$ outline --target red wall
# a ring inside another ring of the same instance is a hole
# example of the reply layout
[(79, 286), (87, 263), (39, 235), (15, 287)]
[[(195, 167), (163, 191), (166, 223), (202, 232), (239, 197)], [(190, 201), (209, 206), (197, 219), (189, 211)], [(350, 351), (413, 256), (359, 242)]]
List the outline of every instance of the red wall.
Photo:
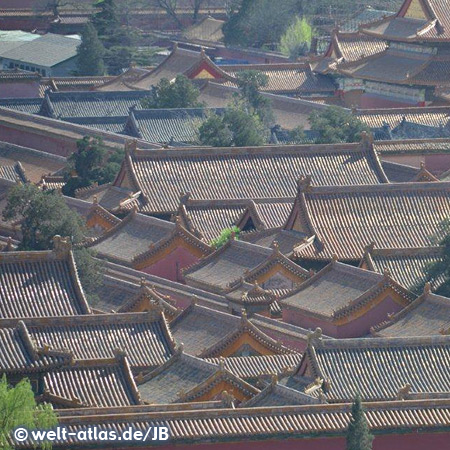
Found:
[(388, 313), (398, 312), (403, 308), (388, 295), (385, 299), (365, 314), (354, 320), (340, 326), (337, 326), (328, 321), (317, 319), (298, 310), (291, 308), (287, 305), (283, 305), (283, 320), (288, 323), (299, 326), (306, 329), (320, 327), (325, 334), (331, 337), (338, 338), (344, 338), (361, 337), (368, 334), (371, 327), (376, 325), (387, 319)]
[(426, 169), (436, 176), (440, 175), (444, 172), (450, 169), (450, 153), (438, 153), (434, 154), (432, 153), (428, 154), (420, 153), (414, 154), (406, 153), (404, 154), (382, 154), (381, 159), (385, 161), (389, 161), (412, 166), (419, 168), (421, 162), (424, 162)]
[(181, 269), (191, 265), (197, 262), (199, 258), (195, 256), (186, 249), (182, 247), (178, 247), (163, 259), (154, 264), (143, 269), (140, 270), (143, 272), (173, 281), (184, 282), (181, 275)]
[(39, 98), (39, 93), (40, 85), (39, 81), (33, 81), (29, 82), (9, 83), (0, 83), (0, 98)]
[(6, 142), (38, 150), (62, 156), (68, 156), (76, 150), (76, 140), (67, 139), (62, 136), (57, 138), (55, 137), (35, 133), (24, 130), (20, 130), (2, 125), (0, 125), (0, 140)]
[[(184, 444), (174, 445), (157, 445), (160, 450), (181, 450), (194, 448), (197, 450), (267, 450), (346, 450), (346, 443), (344, 437), (332, 437), (330, 438), (294, 439), (267, 440), (265, 441), (251, 441), (247, 440), (242, 442), (213, 443), (188, 445)], [(424, 450), (428, 449), (439, 450), (444, 450), (449, 448), (450, 436), (450, 432), (442, 433), (427, 433), (411, 430), (410, 434), (388, 434), (376, 436), (373, 443), (373, 450)], [(156, 447), (149, 445), (145, 447), (140, 447), (150, 450)], [(126, 450), (129, 448), (124, 448), (120, 450)]]
[(364, 109), (387, 108), (411, 107), (416, 106), (422, 106), (415, 102), (407, 102), (399, 100), (394, 99), (390, 99), (379, 96), (372, 96), (367, 94), (363, 94), (360, 99), (360, 108)]

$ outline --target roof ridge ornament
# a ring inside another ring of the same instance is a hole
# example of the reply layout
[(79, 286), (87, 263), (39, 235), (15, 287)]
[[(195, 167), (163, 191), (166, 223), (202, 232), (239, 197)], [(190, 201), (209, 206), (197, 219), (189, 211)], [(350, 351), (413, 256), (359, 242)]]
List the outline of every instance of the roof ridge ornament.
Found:
[(396, 399), (399, 400), (406, 400), (409, 395), (410, 392), (412, 387), (411, 384), (407, 383), (404, 383), (406, 384), (401, 387), (400, 387), (397, 393)]
[(424, 286), (423, 293), (426, 296), (430, 294), (431, 292), (431, 284), (430, 282), (426, 282)]
[(310, 189), (312, 180), (312, 176), (310, 175), (301, 175), (298, 180), (297, 183), (298, 191), (302, 192), (306, 192)]
[(322, 329), (319, 327), (317, 327), (314, 331), (310, 331), (307, 335), (307, 342), (308, 346), (312, 345), (313, 346), (322, 341)]
[(72, 245), (69, 237), (64, 237), (64, 238), (59, 235), (55, 235), (53, 238), (53, 251), (56, 256), (62, 258), (62, 257), (66, 257), (70, 252), (72, 248)]
[(364, 132), (361, 132), (361, 144), (364, 146), (372, 146), (374, 141), (374, 138), (372, 133), (366, 131), (362, 131)]

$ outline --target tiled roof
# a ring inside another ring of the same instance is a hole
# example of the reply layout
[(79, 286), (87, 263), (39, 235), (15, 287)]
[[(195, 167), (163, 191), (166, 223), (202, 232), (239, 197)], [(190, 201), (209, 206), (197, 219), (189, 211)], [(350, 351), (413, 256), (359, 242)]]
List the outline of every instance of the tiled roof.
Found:
[[(287, 370), (292, 370), (297, 367), (301, 359), (301, 355), (297, 353), (293, 353), (289, 354), (263, 355), (246, 356), (223, 358), (224, 367), (238, 377), (245, 379), (256, 379), (261, 376), (266, 375), (279, 375), (284, 374)], [(206, 358), (207, 361), (218, 365), (221, 359), (219, 358)]]
[(320, 401), (316, 398), (290, 388), (281, 384), (275, 383), (277, 384), (271, 383), (258, 394), (240, 406), (247, 408), (252, 407), (277, 407), (295, 405), (307, 405), (320, 403)]
[(0, 99), (0, 107), (3, 107), (32, 114), (38, 114), (40, 110), (43, 101), (42, 98), (9, 98), (7, 99)]
[(293, 254), (295, 248), (296, 248), (309, 237), (309, 236), (304, 233), (293, 230), (286, 230), (278, 228), (270, 228), (265, 230), (248, 233), (246, 233), (241, 236), (241, 240), (265, 247), (272, 248), (275, 242), (279, 245), (280, 252), (289, 257)]
[[(98, 291), (99, 301), (94, 305), (96, 310), (107, 312), (133, 312), (133, 307), (146, 298), (157, 307), (156, 310), (163, 310), (165, 314), (166, 318), (170, 319), (178, 313), (178, 309), (173, 304), (174, 301), (166, 295), (160, 294), (154, 285), (150, 287), (145, 283), (145, 279), (140, 279), (140, 285), (129, 282), (130, 281), (121, 280), (106, 274), (103, 278), (103, 285)], [(137, 272), (140, 276), (143, 272)], [(163, 278), (158, 280), (165, 281)]]
[(207, 380), (218, 370), (218, 366), (187, 354), (178, 352), (168, 361), (145, 377), (139, 384), (138, 388), (143, 400), (149, 403), (155, 403), (166, 404), (182, 401), (182, 397), (196, 387)]
[(39, 188), (43, 190), (54, 190), (61, 191), (63, 187), (66, 183), (64, 176), (58, 176), (46, 175), (48, 176), (43, 176), (39, 184), (38, 185)]
[(76, 197), (91, 202), (97, 201), (99, 205), (109, 211), (111, 211), (120, 208), (121, 204), (133, 198), (134, 192), (129, 189), (111, 185), (111, 183), (107, 183), (99, 186), (95, 184), (85, 189), (78, 189), (75, 193)]
[(223, 36), (222, 27), (225, 22), (221, 20), (217, 20), (210, 16), (207, 16), (199, 22), (186, 29), (183, 34), (184, 38), (190, 41), (198, 41), (215, 42), (219, 42), (223, 40)]
[(285, 223), (291, 209), (294, 199), (259, 199), (254, 201), (247, 199), (215, 200), (192, 200), (189, 194), (181, 197), (179, 206), (177, 216), (181, 218), (183, 225), (191, 232), (208, 242), (218, 237), (223, 230), (235, 225), (247, 232), (261, 229), (279, 227)]
[(387, 44), (385, 41), (361, 34), (361, 32), (347, 33), (335, 30), (331, 37), (331, 43), (324, 56), (326, 58), (332, 58), (348, 62), (355, 61), (368, 56), (381, 52), (386, 49)]
[(374, 336), (387, 337), (427, 336), (445, 334), (450, 334), (450, 299), (445, 297), (433, 294), (425, 289), (425, 292), (407, 307), (395, 315), (391, 315), (387, 321), (380, 325), (374, 327), (373, 332)]
[(153, 143), (168, 143), (172, 146), (183, 145), (193, 145), (199, 143), (198, 131), (202, 124), (210, 114), (220, 114), (225, 110), (214, 108), (180, 108), (178, 109), (161, 109), (141, 110), (131, 111), (125, 128), (126, 134), (140, 138)]
[(205, 349), (209, 348), (225, 337), (230, 333), (239, 328), (241, 318), (228, 314), (224, 313), (205, 307), (197, 305), (191, 305), (178, 316), (170, 325), (172, 333), (176, 342), (183, 343), (185, 352), (195, 355), (200, 355)]
[[(272, 338), (263, 332), (249, 320), (245, 311), (243, 311), (240, 320), (238, 328), (232, 331), (209, 347), (203, 350), (200, 355), (203, 358), (214, 358), (219, 357), (231, 347), (233, 351), (233, 354), (227, 356), (236, 357), (241, 356), (246, 352), (251, 353), (256, 355), (261, 354), (261, 347), (264, 348), (267, 354), (291, 354), (293, 352), (276, 340)], [(249, 336), (258, 343), (259, 349), (255, 349), (249, 344), (250, 348), (246, 348), (248, 344), (245, 344), (236, 350), (233, 346), (234, 343), (239, 342), (242, 336)]]
[(420, 140), (390, 141), (375, 141), (373, 145), (376, 152), (381, 155), (386, 154), (420, 154), (447, 153), (450, 151), (450, 139), (422, 139)]
[(439, 86), (448, 84), (448, 75), (450, 68), (450, 62), (449, 55), (443, 53), (435, 55), (430, 55), (406, 51), (391, 46), (385, 51), (351, 62), (338, 64), (337, 71), (342, 74), (355, 78), (397, 84), (429, 86)]
[(20, 162), (18, 162), (15, 164), (10, 166), (4, 165), (0, 165), (0, 178), (9, 181), (16, 183), (17, 182), (25, 183), (28, 181), (24, 170)]
[(150, 246), (166, 238), (174, 232), (175, 224), (148, 216), (143, 215), (132, 211), (125, 219), (98, 238), (92, 241), (89, 245), (100, 256), (115, 261), (130, 264), (134, 257), (145, 252)]
[(204, 64), (214, 73), (220, 78), (230, 79), (231, 77), (220, 68), (213, 63), (203, 50), (199, 52), (180, 48), (176, 45), (170, 55), (158, 66), (149, 73), (145, 74), (136, 81), (131, 84), (135, 89), (144, 89), (148, 90), (152, 86), (157, 84), (161, 79), (165, 78), (170, 81), (176, 78), (178, 74), (185, 74), (188, 78), (190, 73), (193, 73)]
[(418, 177), (420, 170), (416, 167), (409, 166), (389, 161), (382, 161), (382, 166), (388, 178), (391, 183), (398, 183), (419, 181)]
[[(436, 337), (336, 339), (315, 339), (311, 341), (295, 376), (304, 375), (307, 368), (312, 379), (319, 378), (324, 381), (322, 388), (327, 400), (331, 402), (340, 402), (351, 401), (358, 391), (364, 401), (376, 401), (402, 399), (414, 394), (428, 394), (433, 399), (433, 392), (437, 395), (448, 393), (450, 389), (450, 373), (448, 369), (450, 362), (450, 336)], [(405, 397), (400, 397), (401, 391), (406, 390)]]
[(170, 358), (174, 349), (174, 344), (166, 322), (160, 313), (153, 312), (149, 313), (113, 314), (98, 314), (86, 316), (77, 316), (26, 320), (27, 328), (31, 337), (38, 346), (48, 345), (52, 348), (67, 349), (72, 353), (74, 358), (79, 360), (113, 358), (118, 349), (125, 352), (131, 368), (135, 371), (146, 368), (150, 369), (160, 365)]
[(21, 70), (17, 68), (13, 69), (4, 69), (0, 70), (0, 83), (9, 82), (15, 82), (24, 80), (37, 81), (41, 78), (39, 74), (28, 71)]
[(140, 108), (140, 101), (149, 94), (141, 91), (121, 92), (98, 92), (90, 91), (88, 92), (47, 92), (41, 108), (41, 115), (49, 117), (61, 119), (70, 118), (101, 117), (121, 117), (128, 116), (129, 110), (132, 107)]
[(421, 10), (421, 18), (418, 18), (418, 11), (413, 11), (413, 16), (409, 15), (409, 9), (412, 2), (409, 0), (405, 0), (397, 14), (382, 19), (362, 26), (361, 31), (367, 34), (382, 37), (389, 40), (396, 40), (404, 42), (448, 42), (450, 39), (450, 19), (448, 13), (448, 4), (446, 0), (418, 0), (414, 2), (412, 7), (418, 6)]
[(180, 311), (179, 309), (175, 307), (175, 301), (170, 298), (170, 296), (164, 296), (160, 294), (152, 287), (147, 286), (143, 278), (139, 291), (132, 297), (131, 297), (118, 308), (117, 312), (132, 312), (135, 307), (144, 299), (149, 301), (151, 305), (154, 305), (156, 311), (163, 311), (167, 318), (171, 319), (177, 315)]
[(357, 144), (338, 145), (290, 146), (269, 146), (250, 148), (195, 149), (146, 151), (139, 150), (127, 154), (123, 168), (131, 179), (136, 191), (142, 191), (145, 201), (141, 210), (147, 213), (173, 212), (177, 210), (180, 193), (191, 193), (192, 199), (207, 200), (245, 198), (249, 199), (280, 198), (292, 197), (295, 193), (295, 181), (302, 175), (312, 174), (313, 183), (317, 185), (340, 185), (386, 183), (387, 179), (382, 169), (378, 158), (371, 145)]
[(44, 388), (43, 398), (58, 407), (65, 407), (69, 406), (86, 407), (128, 406), (141, 404), (138, 392), (126, 359), (121, 356), (111, 359), (103, 359), (87, 361), (76, 361), (70, 366), (46, 373), (43, 380)]
[(105, 117), (64, 117), (64, 121), (80, 125), (91, 128), (113, 133), (124, 134), (125, 126), (129, 116), (107, 116)]
[[(327, 92), (331, 93), (335, 91), (336, 87), (331, 78), (313, 72), (309, 64), (301, 63), (284, 63), (282, 64), (258, 64), (238, 65), (234, 66), (228, 65), (221, 66), (228, 74), (234, 78), (242, 71), (252, 70), (256, 70), (265, 74), (268, 78), (268, 85), (260, 89), (264, 92), (294, 94), (320, 93)], [(225, 85), (236, 86), (236, 81), (226, 81)]]
[(432, 245), (432, 236), (438, 232), (440, 223), (450, 215), (450, 183), (423, 182), (413, 183), (386, 184), (369, 186), (329, 187), (310, 187), (307, 182), (299, 186), (299, 194), (286, 228), (291, 229), (296, 220), (295, 228), (316, 237), (314, 244), (298, 250), (298, 257), (321, 259), (329, 259), (334, 255), (343, 260), (359, 260), (366, 246), (373, 241), (377, 247), (391, 248), (424, 247)]
[(9, 50), (4, 51), (0, 53), (0, 58), (13, 60), (45, 67), (52, 67), (69, 59), (74, 58), (77, 54), (77, 47), (81, 44), (81, 40), (49, 33), (33, 40), (24, 42), (17, 46)]
[(215, 252), (184, 271), (184, 277), (187, 284), (207, 290), (218, 291), (220, 292), (229, 290), (235, 283), (262, 264), (266, 262), (272, 253), (271, 249), (265, 248), (238, 240), (231, 240)]
[(373, 129), (382, 127), (387, 124), (393, 129), (400, 125), (404, 121), (433, 127), (446, 126), (450, 119), (450, 107), (444, 106), (436, 107), (408, 108), (372, 109), (374, 110), (357, 110), (353, 112), (359, 119)]
[[(373, 246), (368, 246), (365, 250), (360, 264), (367, 266), (368, 269), (376, 271), (380, 273), (387, 269), (394, 279), (407, 288), (413, 291), (417, 291), (418, 287), (425, 282), (425, 269), (428, 265), (441, 259), (441, 249), (437, 247), (407, 248), (392, 249), (380, 248), (373, 248)], [(437, 289), (443, 280), (439, 279), (433, 287)]]
[(26, 327), (23, 322), (20, 322), (13, 327), (6, 326), (2, 322), (0, 328), (0, 346), (2, 350), (0, 353), (0, 374), (20, 373), (44, 372), (61, 366), (71, 361), (71, 355), (60, 351), (44, 350), (44, 347), (33, 341)]
[[(319, 404), (297, 406), (223, 409), (215, 410), (213, 418), (209, 409), (194, 409), (181, 412), (177, 410), (146, 412), (132, 412), (125, 408), (126, 417), (121, 418), (117, 417), (117, 409), (93, 410), (84, 410), (82, 415), (76, 411), (59, 411), (59, 421), (62, 426), (66, 425), (74, 433), (94, 424), (98, 425), (98, 430), (114, 430), (119, 436), (128, 426), (145, 434), (149, 428), (163, 423), (169, 427), (172, 442), (199, 444), (223, 441), (230, 443), (254, 440), (271, 439), (280, 441), (288, 435), (290, 439), (311, 438), (319, 436), (345, 436), (351, 416), (351, 404), (327, 405)], [(450, 408), (448, 399), (432, 401), (421, 400), (402, 402), (389, 402), (365, 404), (365, 415), (372, 432), (383, 434), (403, 432), (414, 438), (419, 428), (422, 433), (447, 430), (450, 419)], [(68, 445), (77, 449), (81, 442), (75, 438), (54, 443)], [(104, 446), (104, 441), (95, 444)], [(30, 440), (26, 445), (33, 445)]]
[(300, 287), (280, 298), (281, 304), (300, 310), (306, 314), (330, 320), (340, 317), (352, 310), (364, 308), (368, 302), (389, 287), (394, 287), (408, 301), (413, 300), (413, 296), (396, 284), (387, 276), (374, 272), (357, 268), (353, 266), (333, 261), (323, 269), (304, 282)]
[(41, 179), (43, 175), (56, 172), (66, 166), (66, 160), (65, 158), (36, 150), (27, 148), (4, 142), (0, 142), (0, 165), (7, 166), (13, 166), (19, 161), (22, 166), (27, 178), (33, 183), (38, 183)]
[(87, 303), (79, 281), (73, 257), (71, 252), (60, 253), (56, 251), (24, 252), (12, 252), (0, 253), (0, 318), (16, 318), (77, 315), (90, 313), (90, 309)]

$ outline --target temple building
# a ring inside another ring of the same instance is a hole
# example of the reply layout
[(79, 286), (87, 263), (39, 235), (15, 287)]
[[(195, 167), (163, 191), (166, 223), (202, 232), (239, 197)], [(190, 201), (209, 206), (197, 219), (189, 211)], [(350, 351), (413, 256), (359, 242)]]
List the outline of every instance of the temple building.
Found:
[(326, 335), (337, 338), (360, 337), (369, 333), (371, 327), (387, 319), (389, 314), (400, 311), (415, 299), (414, 295), (406, 290), (391, 278), (389, 273), (381, 274), (353, 267), (353, 266), (333, 261), (323, 269), (310, 278), (298, 288), (279, 298), (282, 309), (283, 320), (308, 329), (320, 327)]
[(426, 284), (424, 289), (423, 294), (398, 313), (389, 315), (387, 320), (371, 329), (371, 335), (379, 337), (396, 337), (419, 336), (429, 336), (450, 335), (450, 299), (446, 297), (431, 293), (430, 284)]
[[(381, 273), (388, 270), (392, 277), (402, 285), (413, 292), (417, 292), (426, 281), (425, 270), (428, 265), (438, 262), (442, 259), (442, 248), (438, 247), (402, 248), (397, 249), (383, 248), (377, 248), (373, 245), (368, 245), (365, 249), (359, 265), (359, 267)], [(438, 289), (444, 280), (442, 276), (433, 282), (433, 288)]]
[(87, 301), (78, 276), (77, 270), (69, 242), (65, 239), (55, 236), (54, 249), (50, 251), (8, 252), (0, 252), (0, 319), (16, 318), (83, 315), (91, 313), (91, 309)]
[(449, 360), (450, 336), (381, 338), (337, 339), (323, 339), (320, 328), (310, 335), (309, 343), (301, 361), (294, 374), (281, 380), (282, 384), (333, 403), (341, 403), (352, 400), (357, 392), (364, 401), (409, 400), (426, 398), (435, 399), (446, 396), (449, 390), (448, 364)]
[(182, 281), (181, 270), (186, 267), (193, 264), (211, 252), (210, 247), (176, 223), (168, 222), (152, 217), (140, 214), (133, 210), (122, 220), (102, 235), (89, 242), (88, 246), (98, 253), (98, 256), (113, 262), (135, 268), (142, 271), (176, 281)]
[[(296, 193), (295, 183), (301, 175), (312, 174), (312, 184), (338, 186), (389, 183), (371, 141), (365, 136), (362, 142), (353, 144), (272, 146), (235, 148), (206, 148), (162, 149), (158, 151), (151, 151), (129, 148), (119, 173), (113, 184), (114, 189), (120, 188), (126, 197), (125, 190), (131, 195), (139, 193), (136, 197), (140, 213), (167, 218), (178, 210), (180, 194), (190, 193), (193, 200), (258, 199), (276, 199), (294, 197)], [(176, 177), (169, 175), (177, 173)]]
[(306, 242), (298, 247), (295, 252), (299, 262), (304, 266), (305, 261), (330, 261), (334, 256), (341, 261), (359, 261), (367, 245), (374, 241), (376, 247), (394, 249), (428, 247), (433, 245), (433, 238), (440, 230), (440, 223), (450, 216), (449, 183), (435, 182), (398, 183), (363, 186), (334, 187), (330, 186), (313, 187), (308, 179), (304, 178), (299, 184), (299, 193), (285, 228), (299, 231), (315, 238), (312, 242)]
[(335, 70), (339, 81), (339, 91), (347, 105), (368, 108), (412, 106), (424, 106), (436, 102), (436, 89), (448, 86), (449, 82), (450, 48), (450, 15), (448, 9), (448, 3), (444, 0), (405, 0), (399, 11), (394, 15), (360, 26), (359, 32), (367, 36), (387, 42), (387, 48), (377, 53), (365, 55), (355, 60), (338, 63)]
[(234, 239), (230, 239), (227, 243), (213, 253), (204, 258), (184, 271), (183, 276), (188, 285), (211, 292), (224, 294), (239, 288), (242, 281), (249, 283), (258, 283), (263, 289), (273, 291), (293, 289), (310, 277), (309, 272), (293, 262), (281, 253), (276, 245), (272, 249)]

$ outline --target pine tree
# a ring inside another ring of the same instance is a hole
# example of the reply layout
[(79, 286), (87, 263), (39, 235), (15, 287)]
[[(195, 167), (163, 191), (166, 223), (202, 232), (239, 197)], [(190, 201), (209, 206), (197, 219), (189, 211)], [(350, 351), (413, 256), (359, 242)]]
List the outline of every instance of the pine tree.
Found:
[(372, 450), (372, 446), (373, 436), (370, 432), (369, 427), (364, 412), (361, 401), (361, 396), (357, 394), (352, 407), (351, 417), (346, 437), (347, 445), (347, 450)]
[(103, 75), (105, 71), (104, 63), (103, 59), (105, 50), (101, 42), (98, 37), (97, 31), (91, 23), (87, 23), (85, 26), (81, 35), (82, 40), (77, 50), (78, 56), (78, 63), (77, 61), (79, 75), (90, 76), (96, 76)]

